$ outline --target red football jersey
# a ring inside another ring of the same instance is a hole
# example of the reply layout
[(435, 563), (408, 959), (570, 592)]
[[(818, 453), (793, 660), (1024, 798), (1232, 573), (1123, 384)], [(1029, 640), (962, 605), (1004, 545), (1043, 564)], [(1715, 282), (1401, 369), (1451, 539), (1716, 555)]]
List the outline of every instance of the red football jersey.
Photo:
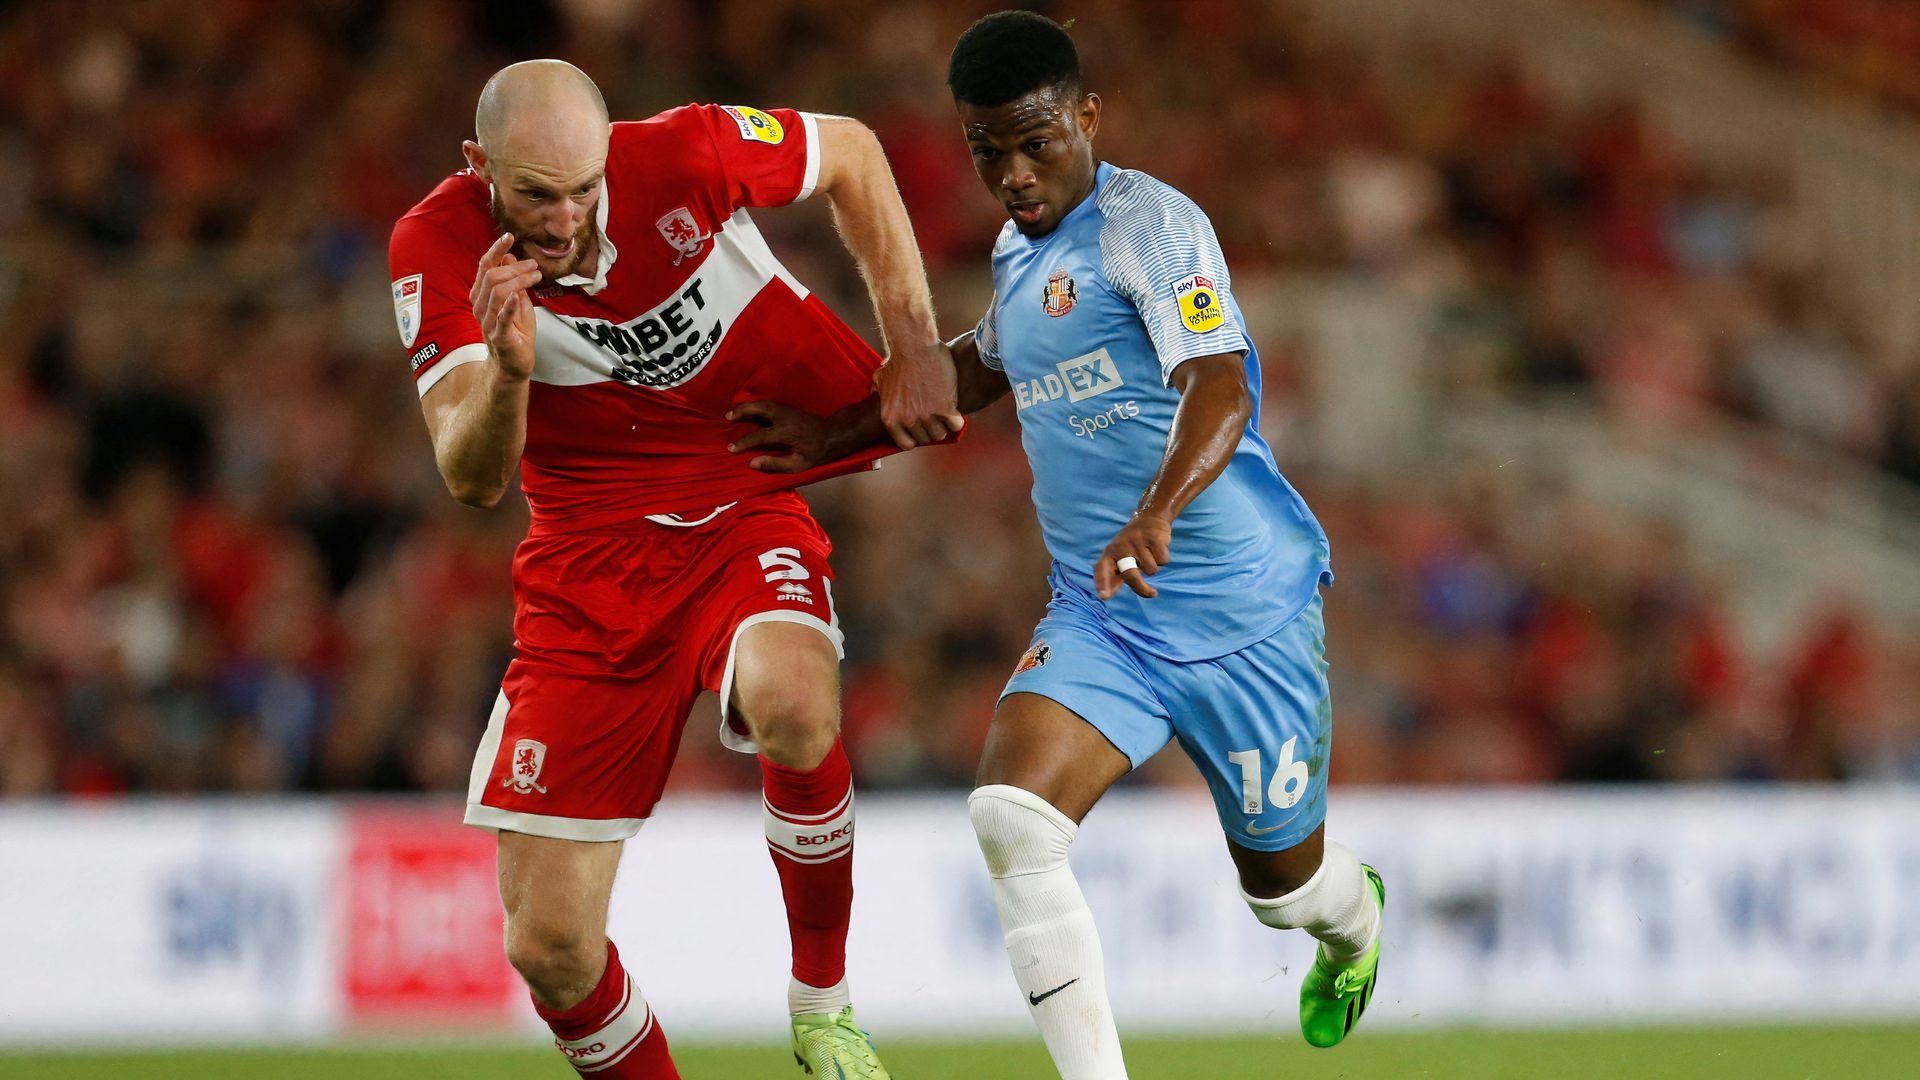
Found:
[[(770, 251), (744, 208), (792, 204), (812, 195), (820, 167), (815, 117), (790, 110), (688, 105), (643, 121), (614, 123), (597, 214), (599, 266), (535, 288), (536, 355), (521, 472), (536, 531), (601, 531), (657, 513), (698, 510), (863, 469), (892, 450), (890, 444), (801, 474), (756, 472), (726, 444), (753, 427), (724, 420), (735, 404), (769, 398), (825, 415), (869, 395), (881, 358), (786, 270)], [(485, 360), (486, 347), (468, 297), (480, 258), (502, 231), (492, 220), (488, 182), (466, 169), (449, 177), (396, 224), (389, 250), (396, 316), (420, 394), (461, 363)]]

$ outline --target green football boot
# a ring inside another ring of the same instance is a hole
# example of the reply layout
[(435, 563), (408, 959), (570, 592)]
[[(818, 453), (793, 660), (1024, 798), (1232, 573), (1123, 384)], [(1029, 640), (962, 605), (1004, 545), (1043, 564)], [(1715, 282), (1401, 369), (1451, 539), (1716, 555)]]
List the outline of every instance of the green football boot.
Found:
[(881, 1063), (870, 1037), (857, 1026), (851, 1006), (836, 1013), (818, 1013), (795, 1015), (793, 1019), (791, 1047), (796, 1061), (808, 1075), (826, 1080), (892, 1080), (891, 1075)]
[(1342, 965), (1328, 959), (1323, 948), (1315, 948), (1315, 960), (1303, 982), (1300, 993), (1300, 1016), (1303, 1035), (1315, 1047), (1333, 1047), (1342, 1041), (1359, 1021), (1374, 993), (1384, 927), (1385, 888), (1380, 875), (1370, 866), (1361, 864), (1366, 878), (1380, 905), (1381, 931), (1372, 945), (1355, 961)]

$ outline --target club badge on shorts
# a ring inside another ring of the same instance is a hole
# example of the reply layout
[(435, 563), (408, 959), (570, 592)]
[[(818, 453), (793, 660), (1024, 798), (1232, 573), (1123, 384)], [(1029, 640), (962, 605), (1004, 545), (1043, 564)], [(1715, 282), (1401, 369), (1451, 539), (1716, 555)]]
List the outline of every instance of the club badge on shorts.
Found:
[(500, 786), (512, 787), (516, 794), (547, 793), (547, 788), (537, 782), (542, 769), (547, 747), (541, 742), (528, 738), (516, 740), (511, 761), (509, 773)]
[(1016, 668), (1014, 675), (1019, 675), (1044, 665), (1051, 659), (1051, 648), (1045, 642), (1037, 642), (1023, 655)]

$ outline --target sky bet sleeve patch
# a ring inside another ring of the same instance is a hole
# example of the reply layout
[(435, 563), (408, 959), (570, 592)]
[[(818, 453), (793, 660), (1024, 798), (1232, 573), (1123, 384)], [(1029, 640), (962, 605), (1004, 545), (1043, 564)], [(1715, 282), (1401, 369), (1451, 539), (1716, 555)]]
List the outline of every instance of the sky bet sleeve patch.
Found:
[(392, 281), (392, 291), (398, 328), (404, 347), (409, 349), (413, 348), (421, 323), (421, 289), (424, 275), (414, 274)]
[(1192, 333), (1204, 334), (1217, 328), (1225, 323), (1225, 316), (1212, 280), (1208, 276), (1195, 274), (1177, 281), (1173, 286), (1183, 327)]
[(785, 132), (781, 123), (774, 117), (765, 112), (747, 106), (725, 106), (725, 111), (736, 121), (742, 140), (757, 141), (770, 145), (778, 145), (783, 141)]

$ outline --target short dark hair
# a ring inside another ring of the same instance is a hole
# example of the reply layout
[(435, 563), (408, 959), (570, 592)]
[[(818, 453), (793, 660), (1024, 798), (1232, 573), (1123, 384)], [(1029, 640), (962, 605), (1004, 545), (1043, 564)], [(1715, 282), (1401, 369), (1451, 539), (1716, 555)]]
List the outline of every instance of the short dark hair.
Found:
[(1077, 98), (1081, 83), (1079, 60), (1074, 44), (1064, 27), (1034, 12), (1009, 10), (989, 15), (976, 22), (959, 37), (951, 56), (947, 83), (957, 102), (984, 108), (1000, 106), (1037, 90), (1056, 88), (1070, 90)]

